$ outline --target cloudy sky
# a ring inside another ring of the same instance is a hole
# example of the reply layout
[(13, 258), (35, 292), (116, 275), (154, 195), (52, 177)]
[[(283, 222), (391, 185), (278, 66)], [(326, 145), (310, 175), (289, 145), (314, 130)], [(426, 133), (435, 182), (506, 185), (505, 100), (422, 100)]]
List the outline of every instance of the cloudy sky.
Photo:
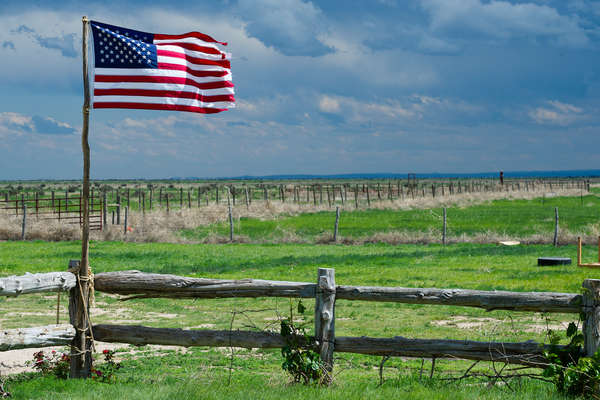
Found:
[(96, 1), (4, 0), (0, 1), (0, 179), (77, 178), (81, 176), (80, 132), (82, 115), (81, 16), (142, 31), (177, 34), (197, 30), (229, 43), (238, 108), (214, 115), (161, 111), (127, 110), (94, 110), (91, 115), (92, 178), (218, 177), (243, 175), (402, 172), (463, 172), (600, 168), (600, 1), (576, 0), (489, 1), (485, 0), (381, 0), (363, 1), (247, 0), (204, 1), (112, 0)]

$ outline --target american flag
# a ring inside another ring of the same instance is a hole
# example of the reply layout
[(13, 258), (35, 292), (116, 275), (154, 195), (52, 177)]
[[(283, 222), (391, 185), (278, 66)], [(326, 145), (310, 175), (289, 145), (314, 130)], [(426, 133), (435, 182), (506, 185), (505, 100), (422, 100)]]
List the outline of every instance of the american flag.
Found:
[(202, 113), (215, 113), (235, 107), (234, 89), (230, 68), (230, 54), (222, 51), (218, 45), (228, 45), (200, 32), (191, 32), (179, 35), (156, 34), (138, 31), (97, 22), (91, 21), (93, 39), (95, 68), (93, 108), (155, 109), (184, 111)]

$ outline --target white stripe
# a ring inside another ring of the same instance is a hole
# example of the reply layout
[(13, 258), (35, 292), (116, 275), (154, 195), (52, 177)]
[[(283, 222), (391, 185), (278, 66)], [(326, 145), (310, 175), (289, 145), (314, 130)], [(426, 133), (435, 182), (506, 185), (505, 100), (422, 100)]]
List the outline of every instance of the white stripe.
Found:
[(94, 82), (94, 89), (134, 89), (157, 90), (178, 91), (182, 91), (196, 93), (201, 93), (204, 95), (234, 95), (234, 88), (231, 87), (214, 89), (204, 89), (202, 90), (194, 86), (178, 84), (150, 83), (141, 82)]
[(225, 59), (227, 60), (231, 58), (231, 54), (229, 53), (221, 52), (221, 54), (213, 54), (196, 51), (190, 50), (179, 46), (173, 45), (157, 45), (157, 50), (171, 51), (193, 57), (214, 60), (221, 60)]
[(154, 104), (158, 104), (181, 105), (197, 107), (218, 108), (235, 108), (235, 103), (231, 102), (202, 102), (197, 100), (180, 98), (160, 97), (130, 96), (97, 96), (93, 99), (95, 103), (113, 102), (118, 102)]
[(96, 68), (95, 76), (160, 76), (177, 77), (194, 79), (197, 82), (201, 83), (205, 82), (228, 81), (232, 81), (232, 77), (230, 73), (222, 77), (197, 77), (187, 73), (186, 71), (159, 69), (128, 69), (106, 68)]
[(165, 63), (181, 65), (189, 67), (191, 69), (199, 71), (230, 71), (230, 69), (217, 65), (210, 65), (196, 64), (189, 61), (185, 59), (176, 57), (163, 56), (159, 55), (157, 58), (158, 63)]
[(185, 37), (187, 38), (175, 39), (159, 39), (161, 40), (154, 39), (152, 44), (175, 43), (192, 43), (200, 46), (209, 47), (219, 50), (221, 50), (219, 46), (212, 42), (206, 42), (198, 38), (192, 37)]

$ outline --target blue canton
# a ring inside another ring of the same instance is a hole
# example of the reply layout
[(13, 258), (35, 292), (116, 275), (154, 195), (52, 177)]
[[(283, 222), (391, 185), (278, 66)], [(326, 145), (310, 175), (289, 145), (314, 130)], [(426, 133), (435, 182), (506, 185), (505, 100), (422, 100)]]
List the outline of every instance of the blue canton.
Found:
[(91, 23), (94, 42), (95, 64), (95, 68), (158, 68), (156, 47), (153, 43), (153, 34), (119, 27), (92, 21)]

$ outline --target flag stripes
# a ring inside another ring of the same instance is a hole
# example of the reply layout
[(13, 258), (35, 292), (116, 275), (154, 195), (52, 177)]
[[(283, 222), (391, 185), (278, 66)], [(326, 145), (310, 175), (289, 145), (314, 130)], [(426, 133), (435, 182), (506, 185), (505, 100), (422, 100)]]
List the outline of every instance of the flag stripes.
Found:
[(234, 87), (230, 67), (230, 54), (220, 50), (218, 46), (227, 44), (217, 41), (210, 36), (195, 32), (177, 35), (152, 34), (113, 26), (92, 21), (96, 64), (94, 82), (94, 108), (130, 108), (171, 110), (204, 113), (214, 113), (235, 107)]

